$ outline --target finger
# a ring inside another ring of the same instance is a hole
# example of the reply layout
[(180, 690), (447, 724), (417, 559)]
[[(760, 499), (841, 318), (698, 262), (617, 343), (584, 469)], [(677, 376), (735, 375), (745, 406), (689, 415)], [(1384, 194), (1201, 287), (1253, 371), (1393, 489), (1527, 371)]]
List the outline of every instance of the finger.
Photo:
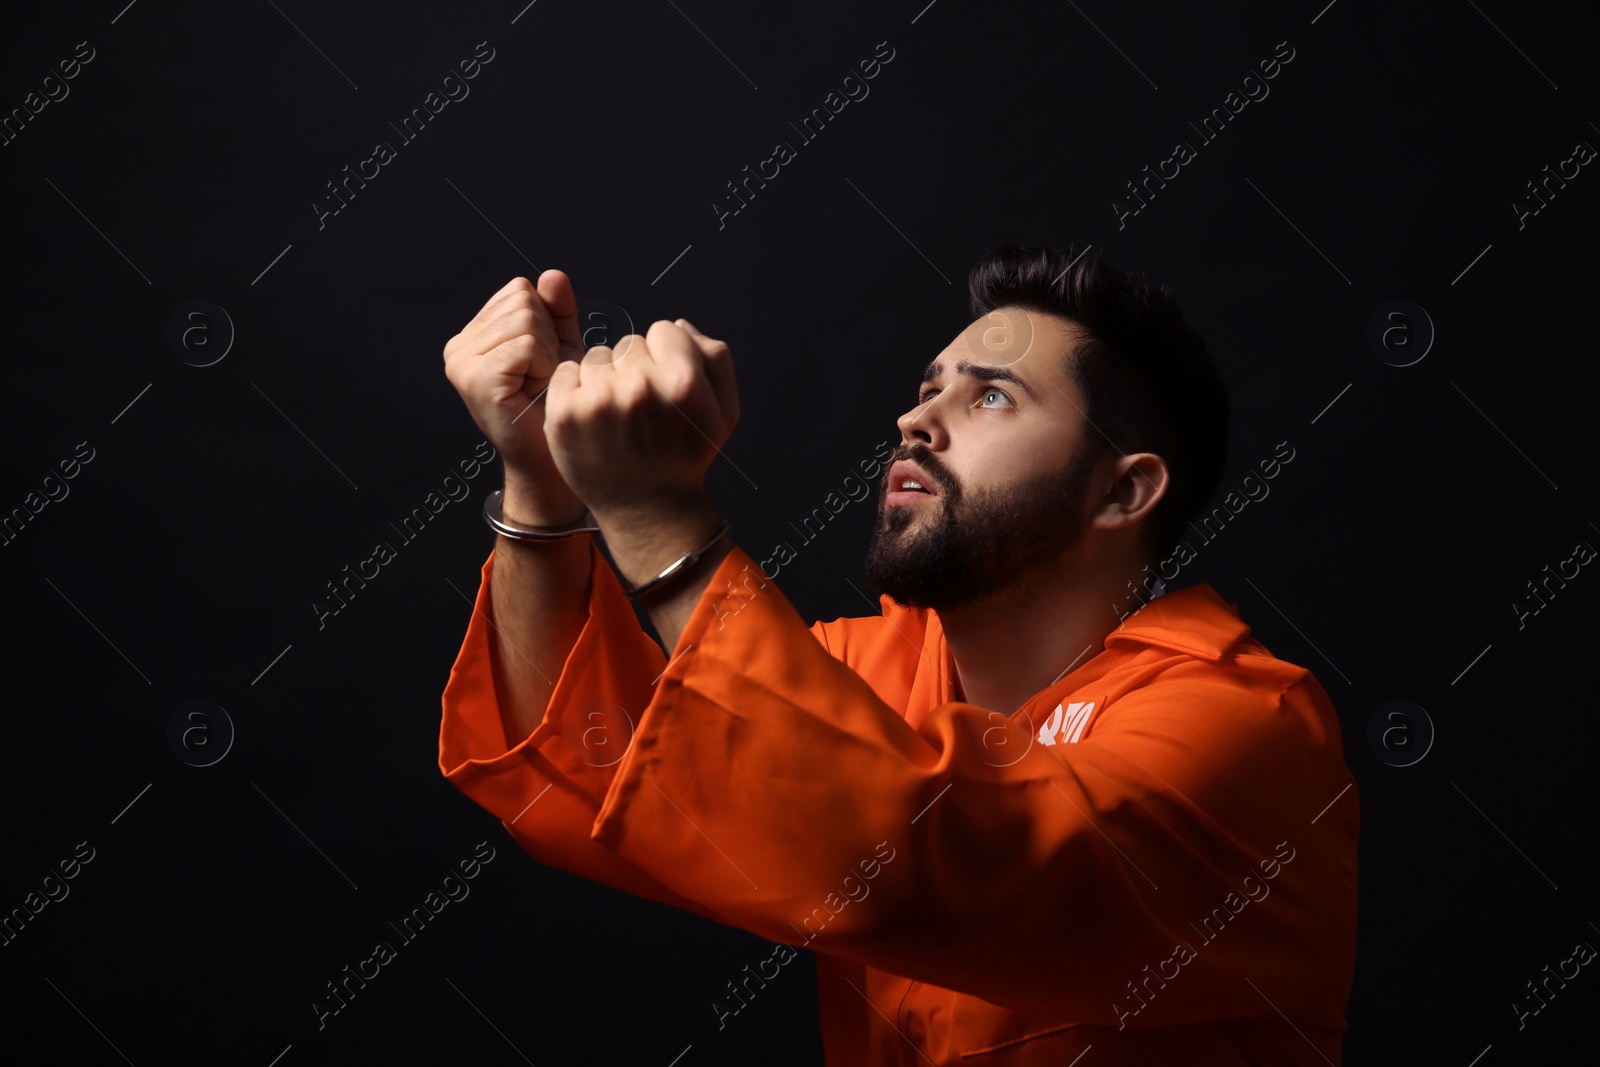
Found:
[(475, 339), (484, 325), (492, 320), (491, 313), (499, 314), (495, 309), (517, 293), (533, 294), (534, 286), (526, 277), (515, 277), (489, 298), (460, 331), (447, 340), (443, 352), (447, 366), (453, 354)]
[(537, 290), (535, 284), (524, 276), (517, 276), (490, 297), (468, 325), (464, 332), (469, 332), (478, 327), (490, 323), (503, 316), (510, 310), (517, 307), (529, 307), (537, 302)]
[[(543, 403), (547, 412), (568, 410), (572, 402), (573, 393), (581, 388), (581, 374), (579, 362), (574, 360), (562, 360), (556, 367), (551, 376), (545, 391)], [(547, 417), (546, 422), (547, 428), (552, 422)]]
[(702, 355), (693, 338), (678, 325), (668, 320), (658, 320), (649, 327), (645, 347), (654, 364), (650, 376), (663, 384), (665, 393), (679, 392), (667, 383), (681, 385), (704, 376)]
[(570, 281), (562, 271), (551, 269), (540, 274), (542, 292), (524, 278), (514, 279), (488, 302), (474, 321), (463, 333), (475, 333), (478, 347), (484, 352), (507, 340), (523, 335), (532, 335), (547, 343), (545, 354), (550, 365), (562, 359), (577, 359), (583, 353), (577, 329), (577, 305)]
[(644, 336), (634, 333), (619, 336), (614, 346), (596, 346), (585, 353), (584, 362), (618, 369), (628, 362), (641, 359), (648, 361), (650, 357), (649, 349)]
[(584, 352), (578, 314), (578, 304), (570, 278), (561, 270), (552, 268), (541, 273), (535, 290), (551, 313), (563, 358), (579, 359)]
[(705, 336), (686, 319), (678, 319), (678, 323), (697, 346), (702, 359), (704, 372), (721, 409), (730, 423), (737, 420), (739, 410), (738, 393), (730, 349), (726, 342)]
[(526, 303), (506, 307), (502, 313), (465, 334), (468, 343), (462, 347), (461, 352), (481, 356), (496, 352), (504, 346), (513, 343), (524, 346), (520, 351), (531, 358), (526, 362), (525, 373), (544, 376), (559, 358), (552, 316), (536, 293), (514, 294), (516, 300)]
[(593, 367), (607, 367), (612, 366), (621, 359), (620, 347), (625, 339), (619, 339), (619, 348), (614, 350), (612, 346), (602, 345), (596, 345), (586, 350), (578, 361), (585, 365)]
[(534, 373), (533, 360), (536, 346), (532, 337), (526, 333), (508, 339), (492, 347), (473, 363), (478, 367), (477, 373), (491, 375), (506, 383), (509, 388), (521, 389), (524, 378)]
[(533, 282), (524, 276), (516, 276), (489, 298), (492, 301), (508, 293), (519, 290), (532, 292), (536, 288)]
[(525, 278), (519, 277), (490, 297), (466, 325), (446, 343), (446, 360), (454, 351), (471, 346), (480, 355), (516, 332), (505, 327), (513, 312), (539, 307), (542, 303), (531, 283)]

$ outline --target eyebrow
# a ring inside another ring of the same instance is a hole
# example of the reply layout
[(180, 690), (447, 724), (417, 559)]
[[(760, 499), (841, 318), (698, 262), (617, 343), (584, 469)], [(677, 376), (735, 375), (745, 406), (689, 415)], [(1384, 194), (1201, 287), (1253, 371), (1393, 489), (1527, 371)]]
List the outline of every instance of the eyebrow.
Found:
[[(1038, 397), (1029, 384), (1009, 368), (976, 363), (964, 359), (956, 361), (955, 370), (956, 374), (983, 381), (1000, 380), (1015, 383), (1031, 400), (1038, 401)], [(924, 369), (921, 381), (924, 385), (943, 374), (940, 360), (936, 359)]]

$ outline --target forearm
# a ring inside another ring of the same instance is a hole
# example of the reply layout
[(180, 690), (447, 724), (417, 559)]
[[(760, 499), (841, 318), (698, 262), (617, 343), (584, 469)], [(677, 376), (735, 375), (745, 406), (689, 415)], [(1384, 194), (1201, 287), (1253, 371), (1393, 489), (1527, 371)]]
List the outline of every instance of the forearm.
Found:
[[(587, 536), (533, 544), (499, 536), (491, 573), (491, 658), (508, 748), (520, 743), (540, 724), (566, 661), (587, 620), (592, 557)], [(722, 521), (704, 495), (677, 504), (596, 517), (623, 584), (630, 588), (651, 579), (685, 552), (706, 545)], [(732, 548), (732, 537), (724, 537), (684, 573), (641, 600), (670, 660), (678, 639), (716, 567)], [(562, 526), (574, 517), (508, 478), (501, 515), (515, 526)]]
[[(501, 535), (496, 540), (491, 577), (491, 661), (508, 748), (527, 738), (542, 720), (561, 670), (587, 619), (591, 576), (590, 534), (544, 543), (521, 541)], [(564, 514), (508, 478), (501, 514), (508, 523), (520, 526), (557, 526), (572, 521), (570, 505)]]
[[(701, 495), (671, 506), (658, 506), (627, 513), (596, 516), (620, 579), (628, 589), (648, 581), (686, 552), (702, 548), (716, 533), (722, 523), (709, 498)], [(731, 534), (716, 542), (687, 573), (677, 575), (658, 591), (640, 598), (670, 660), (676, 655), (679, 638), (718, 565), (733, 547)]]

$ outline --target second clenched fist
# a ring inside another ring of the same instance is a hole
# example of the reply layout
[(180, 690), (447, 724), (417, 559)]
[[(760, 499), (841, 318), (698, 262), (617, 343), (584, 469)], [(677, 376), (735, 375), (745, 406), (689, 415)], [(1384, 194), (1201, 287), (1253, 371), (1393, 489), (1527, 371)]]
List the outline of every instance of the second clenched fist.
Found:
[(653, 322), (646, 335), (629, 334), (615, 345), (590, 348), (581, 361), (559, 362), (548, 384), (544, 428), (552, 459), (569, 487), (597, 517), (673, 506), (703, 494), (705, 472), (739, 419), (737, 389), (728, 344), (700, 334), (687, 320)]

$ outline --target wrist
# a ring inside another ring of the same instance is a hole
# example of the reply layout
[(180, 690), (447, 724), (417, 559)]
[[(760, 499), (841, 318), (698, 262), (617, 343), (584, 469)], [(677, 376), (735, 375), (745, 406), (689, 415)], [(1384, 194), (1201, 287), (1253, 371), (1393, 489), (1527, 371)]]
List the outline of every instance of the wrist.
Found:
[(702, 493), (676, 502), (596, 514), (595, 518), (620, 577), (630, 589), (651, 580), (687, 552), (706, 551), (692, 569), (697, 572), (721, 559), (731, 548), (730, 539), (725, 537), (706, 547), (721, 530), (723, 522), (708, 497)]
[(505, 521), (514, 525), (530, 527), (558, 527), (574, 524), (583, 519), (587, 511), (583, 501), (564, 485), (556, 489), (507, 474), (502, 492), (501, 515)]

